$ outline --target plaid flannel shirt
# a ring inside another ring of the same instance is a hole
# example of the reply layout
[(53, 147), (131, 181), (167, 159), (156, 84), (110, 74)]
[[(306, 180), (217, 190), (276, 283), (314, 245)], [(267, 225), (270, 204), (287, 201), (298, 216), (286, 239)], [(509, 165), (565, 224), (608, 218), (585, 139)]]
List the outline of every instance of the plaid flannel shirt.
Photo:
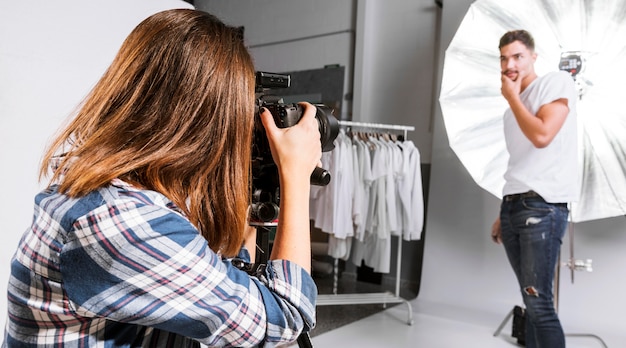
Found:
[[(262, 274), (250, 276), (210, 249), (206, 241), (174, 204), (162, 195), (153, 191), (139, 190), (120, 180), (114, 180), (111, 185), (77, 199), (72, 199), (60, 193), (53, 187), (36, 196), (33, 222), (22, 238), (11, 264), (11, 272), (8, 288), (8, 317), (3, 347), (197, 347), (201, 343), (210, 346), (273, 346), (296, 340), (300, 332), (314, 327), (317, 289), (310, 275), (296, 264), (285, 260), (271, 260)], [(249, 261), (249, 254), (243, 248), (239, 256)]]

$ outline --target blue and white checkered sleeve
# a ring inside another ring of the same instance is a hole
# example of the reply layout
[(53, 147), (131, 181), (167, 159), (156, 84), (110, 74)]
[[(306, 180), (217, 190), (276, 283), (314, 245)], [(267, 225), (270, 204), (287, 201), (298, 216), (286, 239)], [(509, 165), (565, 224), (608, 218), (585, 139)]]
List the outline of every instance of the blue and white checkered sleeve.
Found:
[(296, 265), (285, 261), (273, 261), (267, 268), (266, 279), (259, 280), (234, 267), (212, 251), (205, 240), (187, 219), (177, 213), (164, 207), (129, 199), (103, 205), (78, 218), (74, 224), (74, 230), (61, 255), (61, 267), (66, 290), (78, 313), (88, 316), (103, 316), (115, 321), (132, 323), (158, 328), (196, 339), (208, 345), (252, 346), (267, 342), (294, 341), (305, 323), (311, 328), (314, 324), (315, 285), (309, 275)]

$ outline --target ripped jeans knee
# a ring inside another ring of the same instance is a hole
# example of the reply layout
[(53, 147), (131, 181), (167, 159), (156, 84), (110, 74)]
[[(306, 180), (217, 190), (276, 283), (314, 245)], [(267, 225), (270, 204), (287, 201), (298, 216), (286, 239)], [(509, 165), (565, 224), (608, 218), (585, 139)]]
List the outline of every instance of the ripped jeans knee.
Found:
[(539, 293), (538, 293), (536, 288), (533, 286), (528, 286), (524, 288), (524, 291), (527, 295), (535, 297), (539, 297)]

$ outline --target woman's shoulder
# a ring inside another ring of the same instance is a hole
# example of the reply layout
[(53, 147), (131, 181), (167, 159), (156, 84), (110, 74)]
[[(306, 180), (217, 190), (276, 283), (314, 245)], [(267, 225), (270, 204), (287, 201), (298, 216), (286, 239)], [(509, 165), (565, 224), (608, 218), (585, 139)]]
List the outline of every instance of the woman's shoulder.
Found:
[(71, 197), (59, 191), (57, 185), (53, 185), (40, 192), (35, 198), (36, 214), (45, 215), (59, 223), (64, 230), (69, 231), (76, 222), (85, 218), (116, 214), (123, 212), (136, 211), (142, 214), (149, 214), (153, 216), (160, 216), (174, 214), (186, 220), (184, 214), (173, 202), (163, 195), (155, 191), (139, 188), (116, 178), (110, 184), (79, 197)]

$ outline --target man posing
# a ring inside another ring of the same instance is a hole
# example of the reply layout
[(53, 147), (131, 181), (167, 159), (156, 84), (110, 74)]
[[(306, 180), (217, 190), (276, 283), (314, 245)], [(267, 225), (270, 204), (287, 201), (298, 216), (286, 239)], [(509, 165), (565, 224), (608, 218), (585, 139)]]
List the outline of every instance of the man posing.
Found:
[(540, 77), (535, 73), (534, 66), (537, 57), (532, 36), (526, 30), (514, 30), (504, 34), (499, 42), (502, 86), (501, 91), (509, 106), (504, 115), (504, 130), (507, 149), (510, 156), (506, 173), (500, 215), (493, 224), (492, 237), (495, 243), (503, 243), (508, 258), (518, 280), (526, 309), (526, 346), (531, 348), (540, 347), (558, 348), (565, 347), (564, 334), (554, 305), (553, 288), (554, 274), (562, 239), (566, 230), (569, 211), (566, 204), (577, 199), (577, 132), (576, 109), (577, 92), (572, 77), (564, 71), (552, 72)]

